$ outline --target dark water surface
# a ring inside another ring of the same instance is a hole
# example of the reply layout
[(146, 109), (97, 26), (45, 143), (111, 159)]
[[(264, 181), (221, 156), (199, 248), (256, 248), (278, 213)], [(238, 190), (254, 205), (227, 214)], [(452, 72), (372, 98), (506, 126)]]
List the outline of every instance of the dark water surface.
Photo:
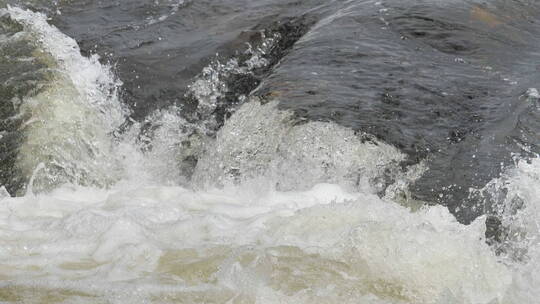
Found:
[(484, 212), (483, 208), (471, 208), (479, 201), (467, 200), (468, 189), (482, 187), (511, 163), (511, 153), (539, 152), (539, 122), (536, 107), (524, 94), (539, 82), (540, 4), (533, 1), (330, 1), (60, 1), (55, 5), (36, 3), (29, 6), (48, 13), (52, 23), (77, 41), (85, 53), (99, 53), (104, 60), (113, 62), (124, 85), (124, 101), (129, 105), (136, 120), (144, 119), (150, 111), (173, 104), (187, 103), (184, 96), (187, 86), (216, 55), (224, 60), (243, 50), (257, 29), (268, 29), (296, 19), (306, 34), (280, 59), (280, 63), (257, 80), (263, 82), (254, 94), (280, 96), (280, 107), (294, 110), (298, 116), (313, 120), (330, 121), (372, 134), (407, 153), (410, 164), (426, 159), (428, 171), (411, 189), (418, 199), (447, 205), (462, 221), (467, 222)]
[(303, 1), (285, 0), (56, 0), (0, 0), (0, 186), (0, 302), (27, 303), (192, 303), (484, 303), (533, 303), (540, 289), (540, 169), (540, 2), (531, 0), (390, 0), (386, 1), (338, 0)]
[(239, 85), (238, 89), (248, 92), (257, 87), (256, 96), (280, 96), (282, 108), (291, 109), (299, 116), (312, 120), (330, 121), (371, 134), (405, 152), (409, 158), (404, 165), (427, 159), (428, 170), (411, 189), (418, 199), (448, 205), (461, 221), (468, 222), (484, 212), (476, 200), (468, 200), (468, 189), (482, 187), (512, 162), (511, 153), (539, 153), (538, 112), (525, 93), (539, 82), (540, 4), (534, 1), (365, 1), (180, 1), (73, 1), (49, 2), (17, 3), (49, 14), (52, 23), (68, 35), (76, 39), (84, 54), (98, 53), (104, 61), (113, 63), (123, 86), (123, 99), (130, 107), (133, 119), (141, 121), (153, 110), (176, 104), (189, 107), (190, 102), (185, 95), (188, 86), (204, 67), (217, 58), (225, 61), (246, 49), (246, 42), (255, 42), (258, 31), (278, 28), (280, 24), (294, 24), (281, 30), (284, 35), (296, 36), (278, 55), (279, 64), (266, 70), (249, 83)]

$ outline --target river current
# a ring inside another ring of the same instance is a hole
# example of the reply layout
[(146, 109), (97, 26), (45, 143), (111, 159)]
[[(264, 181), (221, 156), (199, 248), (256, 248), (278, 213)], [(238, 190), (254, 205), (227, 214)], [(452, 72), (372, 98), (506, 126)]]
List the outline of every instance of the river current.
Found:
[(540, 97), (540, 51), (540, 5), (536, 1), (412, 0), (393, 1), (337, 0), (332, 1), (248, 0), (0, 1), (0, 303), (276, 303), (511, 304), (536, 303), (540, 297)]

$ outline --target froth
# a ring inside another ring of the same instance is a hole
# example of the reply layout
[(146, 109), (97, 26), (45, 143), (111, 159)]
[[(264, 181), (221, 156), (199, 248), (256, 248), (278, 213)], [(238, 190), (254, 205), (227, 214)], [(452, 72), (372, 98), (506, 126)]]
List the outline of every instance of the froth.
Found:
[(406, 157), (395, 148), (367, 136), (329, 122), (295, 122), (293, 112), (278, 110), (276, 100), (262, 104), (256, 97), (244, 104), (237, 110), (218, 133), (215, 141), (198, 162), (194, 176), (194, 182), (200, 185), (220, 185), (264, 177), (279, 189), (287, 190), (308, 188), (318, 183), (327, 182), (340, 184), (349, 189), (361, 189), (368, 192), (384, 192), (387, 185), (393, 182), (398, 174), (398, 164)]
[[(105, 185), (114, 182), (116, 170), (111, 151), (113, 142), (111, 134), (124, 120), (124, 111), (117, 97), (117, 88), (120, 84), (111, 73), (108, 67), (99, 63), (97, 56), (87, 58), (82, 56), (75, 41), (48, 24), (44, 15), (15, 7), (9, 7), (2, 11), (22, 25), (25, 33), (31, 37), (36, 49), (34, 56), (43, 64), (48, 66), (49, 73), (48, 78), (42, 80), (44, 86), (34, 95), (25, 96), (19, 110), (28, 118), (23, 124), (24, 139), (19, 149), (16, 166), (27, 179), (35, 172), (33, 189), (37, 191), (48, 190), (57, 185), (68, 182), (92, 185)], [(44, 169), (34, 172), (41, 162)]]
[[(525, 205), (512, 215), (515, 231), (524, 231), (528, 258), (518, 261), (497, 256), (484, 240), (485, 226), (483, 216), (468, 226), (460, 225), (444, 207), (424, 207), (414, 212), (392, 201), (411, 179), (417, 177), (422, 168), (403, 173), (398, 164), (405, 158), (397, 149), (367, 136), (331, 123), (298, 121), (292, 113), (279, 110), (276, 101), (265, 102), (252, 98), (234, 113), (214, 138), (173, 111), (163, 111), (150, 118), (160, 121), (147, 147), (140, 144), (147, 139), (137, 138), (141, 127), (137, 123), (125, 135), (125, 140), (116, 144), (111, 133), (125, 117), (114, 90), (118, 84), (96, 57), (81, 57), (75, 42), (47, 24), (44, 16), (15, 8), (6, 11), (35, 37), (55, 73), (51, 84), (37, 95), (25, 99), (25, 106), (32, 116), (25, 126), (27, 137), (20, 151), (19, 164), (26, 172), (33, 172), (42, 162), (50, 174), (36, 173), (37, 184), (55, 182), (46, 193), (30, 193), (21, 197), (10, 197), (3, 188), (0, 192), (0, 301), (12, 302), (127, 303), (285, 303), (484, 303), (529, 303), (538, 298), (537, 289), (539, 282), (538, 207), (540, 166), (537, 160), (520, 164), (502, 183), (511, 195), (521, 198)], [(181, 161), (192, 156), (197, 158), (192, 185), (182, 178)], [(125, 178), (105, 189), (102, 184), (119, 165)], [(49, 168), (59, 168), (68, 178), (60, 178)], [(211, 97), (208, 114), (213, 112), (215, 100)]]
[(500, 177), (493, 180), (480, 190), (476, 190), (473, 192), (484, 196), (495, 206), (486, 211), (500, 218), (501, 224), (501, 243), (495, 244), (506, 264), (515, 269), (512, 288), (506, 298), (509, 303), (531, 303), (540, 296), (538, 286), (540, 286), (540, 158), (518, 160), (515, 167), (509, 169)]
[(0, 297), (10, 288), (42, 290), (65, 288), (73, 294), (85, 294), (102, 299), (121, 297), (114, 302), (123, 303), (128, 299), (120, 296), (128, 289), (137, 289), (139, 298), (129, 300), (133, 303), (154, 300), (157, 304), (176, 297), (188, 299), (195, 292), (201, 297), (223, 303), (233, 299), (250, 303), (308, 302), (349, 302), (362, 297), (368, 303), (486, 303), (501, 298), (511, 282), (511, 273), (482, 241), (483, 227), (481, 220), (470, 226), (459, 225), (443, 207), (435, 207), (414, 213), (396, 204), (383, 201), (374, 195), (347, 192), (337, 185), (320, 184), (307, 191), (298, 191), (256, 193), (250, 185), (200, 192), (196, 192), (180, 187), (120, 187), (110, 190), (62, 187), (49, 194), (36, 197), (2, 198), (0, 212), (0, 224), (3, 229), (0, 268), (9, 269), (9, 284), (0, 287)]

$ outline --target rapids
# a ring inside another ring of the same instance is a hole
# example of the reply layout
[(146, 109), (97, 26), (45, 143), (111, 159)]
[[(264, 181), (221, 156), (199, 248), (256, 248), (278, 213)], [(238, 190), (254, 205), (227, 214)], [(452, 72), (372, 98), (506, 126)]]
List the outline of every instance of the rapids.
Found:
[[(0, 141), (11, 153), (3, 167), (0, 195), (0, 303), (279, 303), (512, 304), (535, 303), (540, 297), (540, 158), (514, 154), (513, 166), (501, 166), (502, 173), (481, 187), (464, 189), (465, 195), (485, 203), (484, 213), (465, 226), (444, 206), (418, 199), (409, 188), (428, 171), (429, 161), (407, 162), (407, 152), (370, 134), (326, 120), (310, 120), (280, 104), (290, 103), (293, 97), (285, 93), (250, 94), (275, 65), (284, 72), (275, 56), (284, 56), (287, 48), (275, 49), (284, 33), (274, 30), (275, 36), (261, 35), (264, 43), (243, 53), (244, 59), (210, 63), (193, 81), (185, 95), (197, 99), (188, 116), (180, 105), (159, 108), (138, 121), (123, 102), (122, 83), (115, 75), (115, 66), (103, 63), (97, 55), (83, 56), (77, 43), (54, 26), (44, 14), (13, 6), (0, 10), (2, 66), (6, 66), (4, 58), (17, 63), (2, 79), (4, 88), (27, 79), (18, 77), (22, 68), (35, 87), (0, 91), (13, 124), (4, 123)], [(233, 74), (256, 78), (247, 91), (236, 95), (225, 116), (215, 117), (221, 99), (233, 90), (224, 79)], [(185, 2), (165, 1), (169, 11), (144, 20), (148, 26), (174, 18)], [(500, 223), (497, 243), (486, 238), (486, 220), (493, 215)], [(538, 109), (533, 88), (521, 99), (533, 110)], [(287, 24), (304, 34), (303, 22)], [(304, 48), (317, 34), (316, 30), (301, 42)], [(19, 56), (12, 49), (22, 45), (27, 52)]]

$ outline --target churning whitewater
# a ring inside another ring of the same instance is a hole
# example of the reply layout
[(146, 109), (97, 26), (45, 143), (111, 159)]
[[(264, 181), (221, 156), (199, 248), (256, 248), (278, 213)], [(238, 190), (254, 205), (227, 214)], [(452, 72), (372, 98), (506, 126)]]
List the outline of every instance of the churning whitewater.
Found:
[[(27, 56), (9, 55), (22, 66), (31, 62), (37, 68), (25, 71), (36, 86), (3, 102), (11, 104), (15, 128), (3, 130), (2, 138), (16, 137), (19, 144), (10, 170), (13, 183), (0, 188), (0, 303), (309, 303), (512, 304), (535, 303), (540, 297), (540, 158), (515, 158), (515, 163), (481, 189), (464, 189), (470, 196), (499, 198), (490, 214), (496, 215), (505, 231), (492, 246), (486, 239), (486, 215), (478, 217), (469, 225), (460, 224), (447, 208), (414, 199), (408, 187), (426, 171), (426, 163), (403, 165), (406, 155), (395, 147), (367, 134), (327, 121), (305, 120), (277, 105), (290, 102), (277, 94), (260, 97), (244, 94), (219, 127), (211, 116), (228, 89), (215, 62), (191, 84), (189, 94), (201, 99), (193, 113), (199, 121), (181, 115), (178, 106), (155, 110), (142, 122), (129, 119), (129, 110), (122, 104), (121, 83), (114, 75), (114, 67), (100, 63), (98, 56), (84, 57), (75, 41), (48, 23), (46, 15), (13, 6), (0, 10), (3, 30), (0, 40), (3, 56), (15, 47), (27, 51)], [(225, 67), (225, 74), (252, 75), (272, 62), (264, 57), (271, 52), (262, 47), (247, 53), (249, 65), (235, 61)], [(168, 18), (178, 11), (180, 3), (174, 6)], [(8, 84), (22, 79), (14, 76)]]

